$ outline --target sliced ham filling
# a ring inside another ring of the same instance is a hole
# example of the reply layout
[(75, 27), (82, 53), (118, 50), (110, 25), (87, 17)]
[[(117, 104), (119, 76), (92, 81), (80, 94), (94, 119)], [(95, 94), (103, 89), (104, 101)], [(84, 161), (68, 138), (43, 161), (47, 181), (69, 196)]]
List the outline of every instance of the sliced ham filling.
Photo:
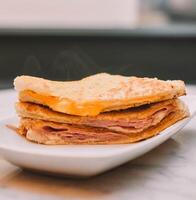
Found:
[[(27, 118), (23, 118), (21, 121), (21, 125), (19, 129), (20, 133), (26, 135), (29, 139), (33, 139), (31, 135), (38, 133), (42, 135), (42, 140), (46, 141), (50, 138), (55, 139), (61, 138), (69, 142), (76, 141), (82, 141), (84, 142), (89, 139), (95, 141), (115, 140), (124, 139), (130, 135), (136, 133), (141, 132), (150, 127), (156, 125), (172, 112), (174, 111), (174, 107), (167, 107), (155, 112), (155, 113), (148, 117), (143, 119), (133, 120), (128, 122), (124, 121), (94, 121), (91, 119), (90, 121), (82, 122), (85, 124), (74, 124), (58, 123), (40, 120), (31, 119)], [(41, 140), (39, 137), (39, 141)]]
[(106, 129), (100, 128), (93, 128), (85, 126), (86, 127), (65, 124), (63, 127), (48, 125), (50, 126), (35, 127), (27, 131), (27, 138), (31, 140), (43, 143), (54, 141), (58, 142), (60, 140), (66, 141), (68, 143), (83, 143), (96, 142), (113, 141), (117, 141), (124, 140), (128, 139), (128, 135), (122, 134), (120, 134), (116, 132), (110, 131)]
[(108, 129), (117, 132), (128, 133), (133, 133), (140, 132), (148, 128), (157, 124), (163, 119), (170, 113), (174, 110), (173, 109), (172, 107), (167, 107), (169, 108), (164, 108), (158, 111), (149, 117), (142, 119), (135, 120), (131, 121), (128, 121), (128, 122), (124, 120), (120, 121), (113, 121), (99, 120), (95, 120), (93, 121), (92, 119), (86, 122), (83, 122), (84, 125), (95, 127), (100, 127)]

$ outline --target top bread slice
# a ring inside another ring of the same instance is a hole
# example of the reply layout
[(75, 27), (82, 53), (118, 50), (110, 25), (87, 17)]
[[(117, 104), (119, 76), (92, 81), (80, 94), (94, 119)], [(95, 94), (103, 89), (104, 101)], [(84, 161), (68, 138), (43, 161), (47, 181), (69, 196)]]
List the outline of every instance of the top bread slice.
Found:
[(184, 82), (179, 80), (169, 81), (158, 80), (157, 78), (149, 78), (129, 77), (118, 75), (112, 75), (105, 73), (101, 73), (76, 81), (67, 81), (63, 82), (57, 81), (52, 81), (40, 78), (28, 76), (20, 76), (16, 78), (14, 82), (15, 88), (19, 93), (19, 100), (25, 102), (31, 102), (44, 105), (56, 111), (69, 114), (83, 116), (95, 116), (102, 112), (125, 109), (138, 106), (175, 98), (186, 94)]

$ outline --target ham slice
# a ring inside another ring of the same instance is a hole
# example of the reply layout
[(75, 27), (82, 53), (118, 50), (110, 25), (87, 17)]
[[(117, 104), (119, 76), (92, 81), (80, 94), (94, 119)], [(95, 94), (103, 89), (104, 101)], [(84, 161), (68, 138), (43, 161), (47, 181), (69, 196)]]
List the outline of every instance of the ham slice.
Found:
[[(172, 112), (172, 109), (163, 109), (146, 118), (130, 122), (126, 124), (118, 122), (109, 123), (105, 122), (103, 123), (99, 121), (99, 123), (92, 123), (92, 121), (87, 125), (59, 123), (40, 120), (26, 118), (22, 118), (20, 126), (18, 130), (20, 134), (25, 135), (29, 140), (34, 141), (39, 143), (50, 144), (62, 143), (71, 144), (78, 143), (76, 144), (99, 143), (104, 143), (108, 141), (113, 141), (115, 144), (115, 141), (127, 141), (131, 134), (136, 134), (148, 128), (157, 124), (170, 113)], [(127, 126), (119, 126), (122, 124)]]
[(65, 135), (66, 137), (70, 136), (71, 137), (75, 136), (76, 137), (84, 137), (84, 135), (87, 135), (95, 133), (95, 138), (97, 133), (97, 132), (104, 133), (107, 138), (108, 133), (110, 135), (115, 135), (116, 133), (120, 133), (126, 135), (128, 135), (132, 133), (136, 133), (141, 132), (146, 129), (157, 124), (173, 111), (172, 107), (168, 107), (158, 111), (152, 115), (146, 118), (127, 122), (123, 121), (94, 121), (90, 120), (90, 121), (83, 122), (83, 124), (75, 124), (57, 123), (40, 120), (22, 118), (24, 119), (20, 122), (24, 128), (23, 127), (23, 132), (25, 132), (30, 129), (34, 131), (36, 131), (44, 133), (45, 135), (53, 133), (53, 134), (57, 133), (61, 135)]
[(176, 100), (167, 101), (149, 105), (142, 107), (123, 111), (104, 113), (94, 117), (84, 117), (74, 116), (58, 113), (42, 106), (25, 103), (20, 103), (17, 110), (21, 117), (20, 124), (18, 132), (23, 135), (29, 140), (45, 144), (90, 144), (121, 143), (126, 143), (133, 137), (133, 142), (149, 136), (144, 135), (154, 127), (156, 128), (165, 119), (174, 113), (176, 113), (178, 108)]
[(139, 119), (130, 121), (121, 120), (116, 121), (98, 120), (87, 120), (86, 122), (84, 121), (82, 122), (83, 124), (88, 126), (105, 128), (116, 132), (129, 133), (133, 133), (140, 132), (148, 128), (157, 124), (170, 113), (173, 111), (172, 107), (168, 107), (158, 111), (152, 115), (148, 117), (143, 119)]
[(128, 143), (138, 141), (152, 136), (158, 134), (159, 131), (167, 127), (168, 126), (163, 125), (171, 122), (179, 118), (173, 118), (173, 116), (178, 116), (180, 112), (179, 110), (181, 104), (176, 100), (172, 100), (172, 102), (163, 102), (158, 104), (140, 108), (136, 110), (119, 111), (119, 113), (106, 113), (93, 117), (78, 117), (55, 113), (43, 107), (33, 106), (27, 107), (31, 109), (20, 110), (21, 118), (20, 125), (16, 131), (25, 136), (28, 139), (35, 142), (43, 144), (117, 144)]

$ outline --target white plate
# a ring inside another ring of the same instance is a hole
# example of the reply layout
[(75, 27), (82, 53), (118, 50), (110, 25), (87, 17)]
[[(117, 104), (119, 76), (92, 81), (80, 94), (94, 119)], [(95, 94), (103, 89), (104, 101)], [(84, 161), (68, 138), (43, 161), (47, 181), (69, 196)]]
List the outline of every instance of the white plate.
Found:
[(41, 145), (29, 142), (25, 139), (6, 127), (5, 124), (12, 124), (16, 125), (18, 122), (17, 116), (3, 120), (0, 123), (0, 132), (1, 136), (0, 145), (0, 154), (7, 160), (14, 164), (23, 168), (31, 169), (51, 173), (75, 176), (92, 176), (106, 171), (120, 165), (137, 157), (151, 150), (159, 145), (171, 137), (178, 131), (187, 124), (189, 120), (193, 117), (196, 112), (196, 96), (187, 96), (183, 98), (183, 99), (189, 107), (191, 113), (191, 117), (180, 121), (163, 131), (158, 135), (154, 137), (144, 141), (132, 144), (114, 145), (75, 145), (53, 146), (49, 146)]

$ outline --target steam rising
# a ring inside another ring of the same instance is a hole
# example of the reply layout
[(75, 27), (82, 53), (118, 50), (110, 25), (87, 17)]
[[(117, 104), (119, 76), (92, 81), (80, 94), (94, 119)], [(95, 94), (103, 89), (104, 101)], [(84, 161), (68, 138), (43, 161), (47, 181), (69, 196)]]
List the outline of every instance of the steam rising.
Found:
[[(100, 72), (100, 69), (94, 60), (90, 57), (83, 51), (79, 48), (74, 47), (76, 48), (66, 49), (60, 52), (53, 58), (51, 63), (48, 66), (39, 60), (37, 56), (31, 55), (27, 57), (24, 63), (24, 66), (22, 70), (22, 74), (30, 75), (34, 76), (38, 76), (55, 79), (60, 80), (72, 80), (79, 79), (86, 76), (96, 73)], [(48, 63), (48, 60), (47, 62), (44, 63)], [(51, 60), (51, 58), (48, 59)]]

